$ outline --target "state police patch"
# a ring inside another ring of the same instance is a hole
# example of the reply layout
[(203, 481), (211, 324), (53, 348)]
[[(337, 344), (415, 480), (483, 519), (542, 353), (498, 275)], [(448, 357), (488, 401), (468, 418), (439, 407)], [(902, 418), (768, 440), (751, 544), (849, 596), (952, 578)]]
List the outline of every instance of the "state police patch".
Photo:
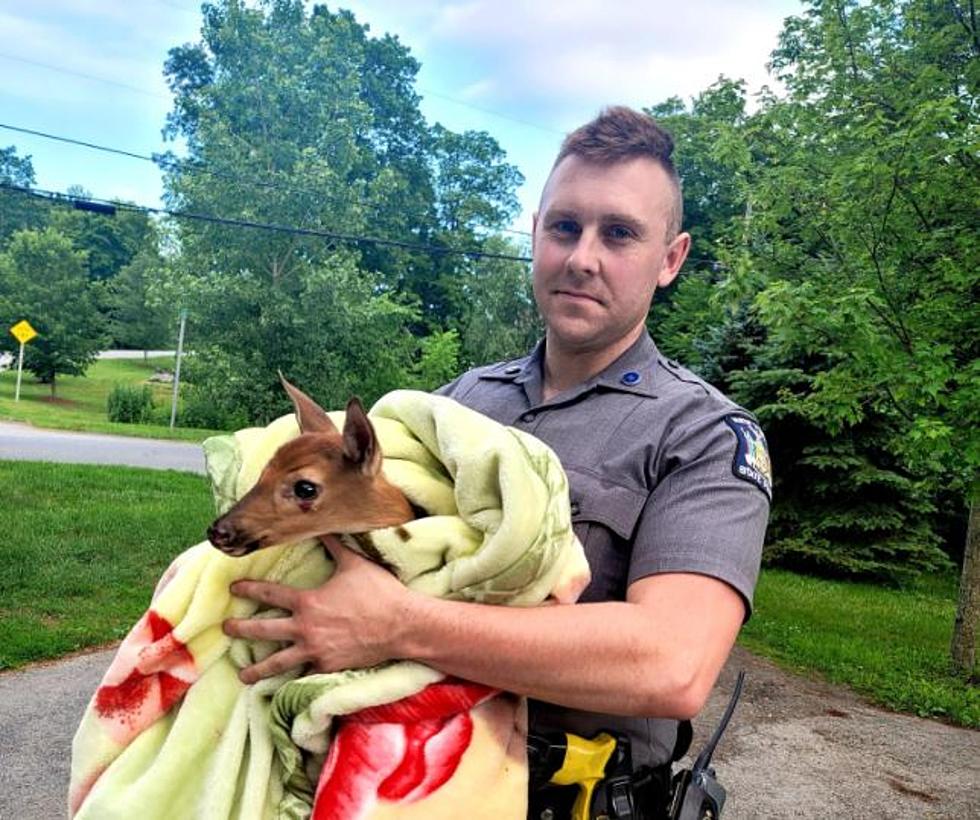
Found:
[(738, 415), (728, 415), (724, 419), (736, 435), (737, 446), (731, 470), (735, 476), (755, 485), (772, 501), (772, 480), (771, 465), (765, 437), (760, 427), (752, 419)]

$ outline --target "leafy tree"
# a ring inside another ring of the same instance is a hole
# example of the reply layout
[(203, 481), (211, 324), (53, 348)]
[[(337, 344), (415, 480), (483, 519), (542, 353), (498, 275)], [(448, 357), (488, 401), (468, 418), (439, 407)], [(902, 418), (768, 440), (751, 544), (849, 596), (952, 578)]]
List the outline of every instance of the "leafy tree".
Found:
[[(39, 228), (45, 223), (46, 215), (43, 203), (23, 193), (0, 188), (0, 248), (16, 231)], [(18, 157), (15, 145), (0, 149), (0, 185), (11, 185), (23, 188), (34, 187), (35, 179), (34, 171), (30, 156)]]
[[(371, 38), (349, 12), (315, 6), (308, 12), (299, 0), (269, 0), (251, 8), (235, 0), (205, 3), (201, 42), (172, 49), (165, 70), (176, 100), (165, 133), (186, 140), (190, 160), (166, 165), (166, 195), (172, 206), (234, 220), (262, 221), (340, 234), (386, 238), (449, 249), (456, 238), (443, 230), (442, 219), (454, 219), (460, 230), (486, 227), (505, 218), (513, 206), (514, 173), (503, 166), (502, 152), (489, 137), (428, 128), (419, 112), (414, 80), (419, 65), (394, 37)], [(195, 362), (188, 375), (199, 395), (222, 406), (224, 418), (266, 418), (284, 406), (275, 371), (282, 370), (324, 401), (342, 403), (350, 391), (369, 399), (404, 383), (418, 358), (418, 339), (452, 327), (466, 258), (368, 242), (330, 242), (321, 237), (243, 229), (238, 225), (187, 221), (175, 226), (181, 259), (170, 274), (170, 288), (192, 307)], [(472, 175), (479, 196), (463, 197), (463, 174)], [(251, 374), (246, 384), (235, 373)]]
[[(392, 388), (406, 385), (417, 344), (407, 328), (417, 315), (385, 294), (378, 294), (379, 278), (358, 269), (352, 256), (338, 253), (316, 265), (304, 263), (293, 266), (289, 276), (271, 288), (258, 276), (242, 271), (231, 288), (224, 276), (187, 279), (184, 301), (192, 313), (187, 337), (196, 354), (187, 363), (187, 377), (192, 393), (207, 397), (219, 426), (240, 426), (246, 422), (265, 422), (288, 411), (289, 404), (279, 384), (278, 371), (329, 407), (342, 407), (352, 394), (370, 403)], [(204, 322), (212, 323), (210, 336)]]
[[(953, 488), (969, 504), (976, 506), (980, 457), (980, 366), (977, 361), (980, 315), (975, 309), (979, 263), (975, 215), (980, 189), (975, 151), (979, 45), (973, 2), (885, 1), (872, 4), (837, 0), (809, 3), (803, 15), (788, 20), (772, 62), (788, 93), (786, 101), (768, 100), (757, 133), (770, 160), (757, 176), (752, 223), (753, 261), (768, 281), (755, 302), (771, 348), (787, 360), (807, 360), (806, 383), (783, 390), (779, 403), (813, 425), (842, 437), (871, 422), (897, 472), (923, 487), (916, 495), (926, 499), (941, 486)], [(976, 623), (979, 611), (961, 619)]]
[(453, 330), (435, 333), (422, 339), (420, 343), (419, 359), (412, 368), (411, 376), (412, 388), (430, 391), (452, 380), (459, 372), (459, 364), (460, 344), (458, 334)]
[(437, 124), (431, 130), (426, 152), (433, 189), (432, 218), (425, 231), (429, 244), (447, 252), (414, 259), (411, 265), (401, 269), (396, 280), (399, 290), (417, 298), (422, 308), (426, 326), (433, 328), (456, 325), (462, 316), (471, 310), (468, 292), (477, 257), (466, 255), (462, 251), (514, 254), (513, 247), (494, 251), (490, 246), (499, 243), (490, 233), (505, 227), (517, 213), (519, 205), (514, 191), (524, 180), (518, 169), (505, 161), (505, 154), (495, 139), (484, 132), (468, 131), (459, 135)]
[(686, 109), (675, 99), (652, 110), (675, 131), (686, 207), (697, 232), (706, 237), (694, 254), (706, 261), (687, 275), (655, 316), (658, 338), (665, 350), (686, 360), (764, 418), (777, 471), (777, 492), (767, 557), (807, 568), (893, 578), (945, 564), (935, 536), (935, 501), (942, 486), (968, 496), (976, 464), (976, 312), (961, 309), (976, 295), (976, 242), (970, 219), (976, 199), (976, 166), (969, 148), (976, 89), (976, 37), (968, 4), (915, 2), (809, 2), (803, 15), (789, 20), (772, 62), (788, 92), (786, 98), (764, 97), (759, 113), (745, 116), (739, 85), (722, 79)]
[[(51, 208), (49, 224), (71, 240), (74, 247), (86, 254), (88, 274), (91, 281), (106, 281), (117, 275), (122, 268), (129, 264), (140, 250), (155, 244), (155, 235), (149, 219), (145, 213), (133, 210), (119, 209), (112, 215), (96, 213), (64, 207)], [(70, 186), (67, 194), (85, 199), (91, 195), (80, 186)]]
[[(460, 305), (455, 322), (460, 334), (460, 369), (525, 355), (542, 331), (532, 293), (530, 273), (527, 264), (490, 256), (471, 260), (460, 276)], [(484, 251), (502, 256), (518, 256), (521, 249), (505, 239), (491, 238), (484, 243)]]
[(22, 319), (27, 319), (40, 335), (26, 346), (25, 365), (41, 382), (50, 384), (52, 397), (56, 390), (56, 377), (61, 374), (82, 376), (105, 342), (104, 330), (86, 274), (84, 253), (74, 250), (69, 240), (51, 228), (41, 231), (20, 231), (12, 236), (5, 251), (0, 254), (0, 316), (5, 328)]
[(175, 336), (176, 314), (172, 307), (155, 298), (154, 285), (164, 276), (165, 262), (155, 249), (144, 248), (114, 277), (103, 283), (103, 291), (100, 301), (109, 321), (109, 331), (114, 345), (126, 349), (141, 349), (145, 351), (173, 344)]

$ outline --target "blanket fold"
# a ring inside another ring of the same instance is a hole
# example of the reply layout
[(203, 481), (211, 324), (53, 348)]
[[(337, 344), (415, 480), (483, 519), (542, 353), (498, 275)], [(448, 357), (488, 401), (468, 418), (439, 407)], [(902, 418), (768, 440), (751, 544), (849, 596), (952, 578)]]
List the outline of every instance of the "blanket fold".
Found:
[[(400, 662), (324, 675), (300, 675), (301, 669), (247, 687), (238, 680), (237, 671), (276, 650), (278, 645), (229, 639), (220, 628), (226, 617), (276, 616), (228, 592), (231, 581), (255, 577), (310, 589), (331, 575), (332, 564), (319, 544), (309, 541), (264, 549), (241, 558), (227, 557), (203, 541), (177, 557), (161, 578), (149, 610), (126, 637), (86, 711), (74, 741), (69, 810), (78, 818), (326, 818), (448, 816), (524, 817), (526, 794), (523, 701), (477, 684), (449, 679), (423, 664)], [(382, 398), (370, 412), (384, 456), (384, 475), (427, 515), (401, 525), (346, 538), (350, 546), (390, 567), (403, 583), (422, 593), (458, 600), (510, 605), (534, 605), (550, 596), (571, 603), (588, 580), (587, 563), (571, 529), (566, 478), (553, 452), (533, 437), (498, 424), (448, 399), (414, 391), (397, 391)], [(205, 442), (209, 473), (220, 513), (249, 490), (276, 449), (299, 432), (293, 415), (261, 428), (252, 428)], [(331, 413), (340, 427), (344, 414)]]

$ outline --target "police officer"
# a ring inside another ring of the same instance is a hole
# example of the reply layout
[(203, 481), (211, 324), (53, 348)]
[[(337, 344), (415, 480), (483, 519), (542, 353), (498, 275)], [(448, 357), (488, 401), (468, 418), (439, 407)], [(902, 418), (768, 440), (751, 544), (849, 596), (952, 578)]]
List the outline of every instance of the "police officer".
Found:
[[(569, 476), (574, 527), (589, 559), (593, 579), (577, 605), (519, 609), (431, 599), (409, 591), (381, 568), (328, 540), (339, 570), (307, 604), (309, 611), (295, 614), (305, 657), (322, 671), (361, 667), (392, 659), (416, 659), (449, 674), (530, 696), (532, 727), (549, 725), (589, 736), (600, 729), (622, 731), (632, 739), (633, 764), (663, 767), (673, 756), (679, 721), (692, 718), (702, 707), (750, 610), (772, 490), (764, 438), (753, 418), (699, 378), (660, 354), (645, 327), (654, 290), (673, 282), (690, 248), (690, 235), (681, 231), (681, 191), (671, 159), (672, 139), (648, 116), (617, 106), (567, 136), (544, 189), (533, 227), (533, 288), (546, 336), (528, 357), (468, 372), (440, 391), (500, 421), (535, 434), (556, 450)], [(281, 660), (275, 655), (242, 672), (248, 682), (282, 671)], [(244, 637), (284, 638), (258, 620), (238, 627)], [(260, 598), (264, 584), (250, 584), (235, 591)]]

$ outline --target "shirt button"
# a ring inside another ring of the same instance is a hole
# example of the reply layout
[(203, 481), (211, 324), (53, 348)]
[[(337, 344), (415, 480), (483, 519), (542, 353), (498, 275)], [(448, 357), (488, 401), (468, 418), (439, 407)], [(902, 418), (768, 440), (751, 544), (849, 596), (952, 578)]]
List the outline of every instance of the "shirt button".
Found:
[(530, 411), (523, 414), (522, 413), (521, 420), (525, 422), (531, 422), (536, 418), (536, 414)]
[(570, 505), (570, 512), (573, 516), (577, 515), (580, 511), (580, 506), (578, 502), (573, 501)]
[(623, 374), (620, 381), (625, 385), (630, 386), (634, 385), (640, 382), (642, 377), (637, 371), (628, 371)]

